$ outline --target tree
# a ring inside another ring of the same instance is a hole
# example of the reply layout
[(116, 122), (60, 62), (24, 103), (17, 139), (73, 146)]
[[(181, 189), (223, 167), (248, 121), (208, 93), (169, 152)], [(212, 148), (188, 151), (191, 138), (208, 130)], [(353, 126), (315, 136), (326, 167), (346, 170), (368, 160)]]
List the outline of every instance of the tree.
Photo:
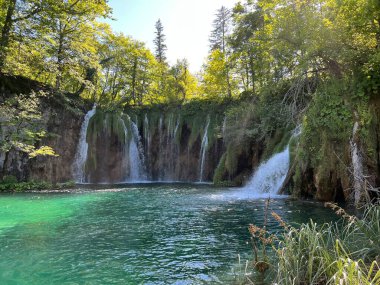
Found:
[(220, 55), (224, 58), (219, 62), (223, 62), (224, 64), (222, 73), (226, 75), (224, 78), (227, 83), (222, 85), (226, 87), (227, 96), (232, 97), (230, 73), (229, 59), (227, 47), (227, 38), (230, 28), (230, 19), (231, 15), (229, 10), (223, 6), (216, 12), (216, 17), (213, 23), (213, 27), (214, 27), (212, 31), (209, 39), (211, 52), (212, 53), (218, 49), (221, 53)]
[(245, 3), (244, 5), (238, 2), (233, 9), (232, 14), (234, 29), (229, 39), (229, 43), (233, 51), (232, 59), (236, 64), (237, 69), (236, 71), (242, 82), (245, 91), (251, 90), (255, 94), (255, 85), (257, 85), (257, 76), (262, 65), (260, 50), (261, 43), (257, 32), (263, 27), (263, 18), (261, 9), (255, 5), (250, 3)]
[[(0, 52), (7, 61), (4, 70), (10, 73), (26, 76), (50, 85), (54, 85), (58, 89), (78, 94), (83, 93), (83, 86), (90, 86), (93, 70), (98, 68), (99, 62), (96, 51), (99, 24), (96, 20), (101, 17), (108, 17), (110, 10), (105, 0), (94, 1), (74, 0), (61, 1), (51, 0), (3, 0), (3, 7), (7, 7), (7, 12), (0, 13), (0, 23), (4, 23), (1, 34), (6, 35), (8, 23), (12, 23), (7, 42), (7, 36), (3, 36), (3, 43), (0, 47)], [(7, 3), (15, 3), (14, 7)]]
[(95, 36), (96, 19), (100, 17), (107, 17), (110, 11), (110, 9), (104, 0), (98, 1), (90, 1), (70, 0), (61, 2), (55, 8), (48, 11), (44, 23), (47, 30), (45, 37), (49, 53), (53, 61), (55, 72), (55, 87), (60, 90), (64, 73), (75, 78), (82, 79), (76, 67), (87, 66), (93, 64), (95, 52), (95, 45), (96, 41)]
[(42, 155), (45, 156), (57, 156), (53, 149), (48, 146), (44, 146), (36, 147), (36, 144), (41, 141), (42, 138), (46, 136), (46, 131), (43, 122), (43, 114), (39, 108), (40, 104), (41, 98), (47, 95), (41, 91), (38, 93), (33, 92), (28, 95), (18, 94), (6, 99), (2, 102), (0, 102), (0, 153), (4, 153), (3, 169), (3, 173), (0, 174), (4, 175), (6, 170), (6, 166), (8, 162), (9, 154), (13, 151), (21, 152), (27, 154), (29, 158), (31, 158)]
[(4, 0), (0, 2), (2, 10), (1, 17), (1, 25), (0, 50), (0, 71), (2, 71), (4, 67), (5, 61), (7, 56), (12, 33), (14, 29), (15, 24), (22, 22), (29, 19), (38, 13), (42, 11), (48, 2), (43, 0), (28, 0), (30, 1), (22, 0)]
[(156, 64), (156, 60), (150, 51), (146, 48), (144, 44), (122, 34), (113, 34), (108, 25), (101, 36), (100, 44), (98, 48), (98, 55), (101, 64), (100, 71), (98, 75), (98, 87), (97, 91), (98, 95), (96, 99), (101, 103), (106, 104), (129, 104), (140, 105), (144, 103), (145, 98), (150, 91), (151, 75), (153, 68)]
[(155, 54), (156, 58), (159, 63), (165, 63), (166, 61), (166, 53), (167, 47), (165, 43), (165, 37), (166, 37), (163, 32), (163, 28), (164, 29), (160, 19), (156, 22), (155, 26), (156, 32), (155, 30), (156, 38), (154, 39), (155, 49)]
[(215, 18), (213, 22), (213, 29), (209, 38), (210, 46), (211, 51), (217, 49), (221, 50), (224, 54), (226, 51), (227, 41), (227, 37), (230, 30), (230, 25), (231, 15), (230, 10), (223, 6), (216, 12)]
[(198, 90), (197, 81), (195, 77), (190, 73), (189, 68), (189, 62), (185, 59), (177, 60), (176, 64), (170, 69), (170, 80), (169, 84), (170, 84), (171, 93), (173, 93), (173, 100), (184, 102), (189, 99), (197, 96)]
[[(221, 50), (217, 49), (212, 51), (208, 58), (207, 63), (204, 65), (202, 77), (203, 77), (202, 84), (202, 88), (204, 93), (208, 96), (216, 98), (219, 97), (230, 97), (238, 92), (237, 91), (236, 81), (229, 78), (229, 71), (227, 67), (226, 58)], [(229, 80), (225, 80), (228, 76)]]

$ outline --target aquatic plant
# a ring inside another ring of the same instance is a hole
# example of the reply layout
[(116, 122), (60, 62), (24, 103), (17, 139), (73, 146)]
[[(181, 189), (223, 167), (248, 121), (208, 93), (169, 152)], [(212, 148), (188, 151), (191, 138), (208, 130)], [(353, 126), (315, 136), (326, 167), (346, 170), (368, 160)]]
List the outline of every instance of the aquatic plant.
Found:
[[(279, 215), (273, 212), (272, 216), (281, 226), (284, 230), (282, 234), (272, 235), (266, 231), (265, 227), (268, 217), (264, 214), (264, 226), (261, 228), (255, 225), (250, 225), (249, 230), (254, 241), (252, 245), (254, 262), (252, 267), (260, 273), (265, 273), (271, 263), (275, 272), (273, 277), (269, 276), (275, 284), (288, 285), (300, 285), (313, 284), (318, 285), (327, 284), (348, 285), (380, 284), (380, 270), (379, 266), (380, 254), (380, 246), (377, 240), (380, 235), (380, 205), (370, 205), (365, 209), (361, 218), (351, 215), (336, 204), (326, 203), (327, 207), (331, 208), (341, 219), (334, 223), (327, 223), (320, 225), (312, 221), (298, 226), (293, 226), (284, 221)], [(268, 247), (273, 249), (272, 254), (267, 254)], [(264, 210), (268, 212), (268, 205)]]
[(367, 284), (380, 284), (380, 274), (378, 270), (378, 261), (380, 256), (379, 245), (376, 239), (380, 233), (379, 219), (380, 215), (380, 207), (375, 205), (367, 207), (361, 219), (351, 215), (341, 208), (334, 204), (325, 204), (343, 218), (339, 222), (319, 225), (311, 221), (307, 224), (302, 224), (299, 228), (287, 226), (284, 233), (280, 238), (281, 241), (276, 248), (276, 258), (278, 263), (276, 281), (279, 284), (348, 284), (352, 285)]

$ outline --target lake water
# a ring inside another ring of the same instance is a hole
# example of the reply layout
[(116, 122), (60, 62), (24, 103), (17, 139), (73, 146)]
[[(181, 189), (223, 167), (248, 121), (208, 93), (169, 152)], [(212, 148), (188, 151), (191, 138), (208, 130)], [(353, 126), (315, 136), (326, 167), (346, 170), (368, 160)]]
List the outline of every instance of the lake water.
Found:
[[(70, 193), (53, 194), (49, 193), (6, 194), (0, 195), (0, 284), (34, 284), (38, 285), (47, 284), (230, 284), (234, 279), (233, 269), (236, 271), (239, 253), (243, 262), (252, 258), (247, 227), (251, 223), (262, 225), (265, 198), (249, 198), (245, 195), (239, 195), (240, 189), (222, 189), (203, 185), (160, 185), (148, 184), (146, 185), (126, 185), (104, 190), (99, 186), (90, 189), (78, 189)], [(281, 215), (285, 221), (296, 223), (306, 222), (311, 218), (317, 221), (329, 221), (334, 218), (330, 210), (317, 203), (291, 201), (289, 198), (277, 198), (271, 201), (270, 209)], [(271, 219), (268, 226), (273, 233), (281, 230), (275, 221)]]

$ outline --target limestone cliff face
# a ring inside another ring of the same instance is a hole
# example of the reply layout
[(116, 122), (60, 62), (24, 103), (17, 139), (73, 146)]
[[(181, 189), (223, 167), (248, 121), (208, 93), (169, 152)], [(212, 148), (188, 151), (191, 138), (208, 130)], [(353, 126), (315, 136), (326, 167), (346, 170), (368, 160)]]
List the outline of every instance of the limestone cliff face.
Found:
[[(39, 122), (40, 129), (44, 130), (48, 133), (35, 147), (44, 145), (52, 147), (58, 155), (57, 157), (38, 157), (29, 159), (28, 155), (22, 152), (13, 150), (6, 154), (0, 151), (0, 177), (7, 175), (15, 176), (19, 181), (32, 180), (42, 180), (54, 182), (64, 182), (72, 179), (71, 167), (76, 151), (79, 133), (84, 114), (89, 107), (87, 103), (80, 98), (69, 94), (63, 94), (55, 91), (48, 87), (29, 79), (15, 76), (8, 76), (0, 74), (0, 86), (1, 98), (0, 103), (4, 100), (11, 98), (21, 93), (28, 98), (29, 94), (41, 94), (38, 102), (37, 111), (43, 116)], [(8, 133), (4, 131), (7, 125), (0, 125), (0, 134)]]
[(46, 128), (49, 135), (47, 138), (43, 139), (41, 143), (52, 147), (55, 151), (58, 157), (37, 157), (29, 160), (27, 171), (29, 174), (29, 179), (40, 180), (55, 182), (63, 182), (72, 180), (72, 167), (77, 147), (81, 125), (83, 119), (84, 113), (73, 112), (69, 110), (61, 109), (56, 109), (51, 107), (45, 112), (46, 124)]
[(90, 121), (87, 136), (89, 147), (87, 161), (85, 167), (85, 182), (102, 183), (149, 181), (180, 181), (185, 182), (212, 181), (215, 169), (223, 152), (223, 141), (219, 136), (220, 121), (216, 118), (210, 119), (208, 115), (202, 116), (194, 115), (184, 118), (179, 114), (175, 114), (171, 111), (162, 114), (151, 110), (145, 110), (134, 114), (105, 112), (99, 109)]
[[(310, 148), (305, 148), (305, 141), (301, 139), (299, 147), (295, 147), (296, 155), (292, 162), (292, 170), (285, 186), (295, 195), (325, 201), (349, 202), (358, 206), (364, 202), (368, 202), (372, 199), (378, 197), (378, 193), (376, 190), (380, 184), (380, 100), (377, 98), (372, 98), (368, 105), (368, 110), (366, 110), (366, 114), (368, 121), (360, 121), (354, 117), (348, 123), (348, 133), (336, 140), (324, 139), (324, 134), (318, 129), (314, 129), (308, 134), (309, 138), (317, 138), (318, 143), (313, 143), (314, 150)], [(354, 168), (359, 168), (359, 172)]]
[[(63, 182), (72, 180), (71, 168), (76, 151), (82, 119), (84, 115), (79, 113), (59, 108), (49, 107), (44, 111), (44, 119), (43, 123), (48, 133), (47, 137), (43, 138), (39, 145), (46, 145), (52, 147), (58, 157), (46, 156), (40, 156), (29, 159), (25, 153), (15, 151), (11, 151), (8, 156), (4, 165), (4, 158), (0, 162), (0, 170), (3, 175), (14, 175), (19, 181), (30, 180), (57, 182)], [(1, 156), (4, 157), (4, 152)]]

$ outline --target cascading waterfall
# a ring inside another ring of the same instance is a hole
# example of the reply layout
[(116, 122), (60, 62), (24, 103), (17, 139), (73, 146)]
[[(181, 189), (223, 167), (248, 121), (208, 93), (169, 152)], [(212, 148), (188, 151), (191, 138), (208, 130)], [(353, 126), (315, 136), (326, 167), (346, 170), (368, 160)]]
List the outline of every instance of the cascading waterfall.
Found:
[(164, 158), (162, 154), (163, 152), (163, 132), (163, 118), (161, 114), (159, 121), (159, 130), (158, 128), (159, 136), (159, 155), (158, 159), (159, 171), (158, 180), (161, 181), (164, 179), (164, 175), (165, 175), (164, 171), (164, 167), (163, 162), (164, 164)]
[(149, 120), (147, 114), (145, 114), (144, 121), (144, 130), (145, 148), (145, 154), (147, 159), (149, 159), (149, 153), (151, 140), (151, 136), (149, 126)]
[[(209, 116), (204, 120), (200, 136), (198, 131), (194, 130), (191, 124), (182, 124), (183, 119), (179, 114), (173, 113), (167, 116), (161, 115), (149, 117), (149, 113), (142, 117), (130, 118), (127, 114), (103, 111), (99, 109), (95, 112), (95, 108), (85, 116), (81, 132), (73, 173), (78, 183), (88, 182), (93, 183), (109, 183), (155, 181), (167, 182), (180, 181), (193, 181), (204, 182), (209, 176), (208, 169), (215, 166), (215, 160), (209, 160), (208, 152), (210, 147), (209, 133), (211, 124)], [(136, 124), (139, 119), (141, 128)]]
[[(246, 194), (250, 197), (272, 196), (276, 195), (283, 184), (285, 180), (289, 170), (290, 161), (289, 144), (288, 144), (285, 149), (281, 152), (273, 155), (270, 159), (260, 164), (258, 168), (250, 180), (243, 189)], [(302, 132), (302, 126), (300, 125), (293, 130), (291, 138), (297, 138)]]
[[(125, 173), (130, 173), (131, 171), (130, 166), (128, 142), (128, 129), (125, 124), (124, 120), (121, 118), (120, 117), (120, 122), (122, 125), (124, 129), (124, 136), (123, 155), (123, 165)], [(126, 177), (125, 180), (128, 180), (129, 177)], [(127, 176), (129, 176), (128, 174)]]
[(120, 119), (122, 124), (124, 128), (125, 138), (123, 153), (124, 153), (124, 167), (127, 174), (129, 174), (125, 178), (125, 182), (134, 182), (145, 181), (147, 178), (145, 171), (144, 164), (144, 154), (137, 125), (133, 121), (128, 118), (130, 129), (131, 136), (129, 136), (128, 128), (123, 119)]
[(226, 130), (227, 120), (227, 116), (225, 116), (223, 121), (222, 130), (222, 134), (223, 138), (225, 138)]
[(145, 159), (142, 145), (137, 124), (132, 121), (131, 120), (131, 125), (132, 135), (130, 143), (129, 156), (132, 165), (131, 178), (134, 181), (145, 181), (147, 178), (144, 167), (145, 161)]
[(174, 162), (173, 143), (173, 136), (172, 138), (173, 131), (172, 133), (173, 127), (173, 114), (170, 114), (168, 121), (166, 143), (167, 152), (166, 153), (166, 163), (165, 172), (163, 175), (165, 181), (173, 181), (174, 179), (174, 165), (173, 160)]
[(204, 177), (204, 169), (205, 163), (206, 153), (208, 146), (208, 130), (210, 122), (210, 118), (208, 118), (207, 121), (202, 140), (201, 145), (200, 154), (200, 158), (199, 177), (199, 182), (203, 182)]
[(287, 173), (288, 173), (290, 160), (289, 155), (289, 146), (287, 146), (284, 151), (281, 152), (274, 155), (268, 160), (260, 164), (253, 176), (243, 189), (250, 193), (250, 196), (258, 196), (267, 195), (271, 196), (276, 195), (285, 180)]
[(95, 115), (96, 111), (96, 105), (94, 105), (94, 107), (85, 115), (84, 120), (81, 127), (78, 146), (77, 147), (77, 151), (75, 157), (73, 166), (72, 171), (75, 182), (80, 183), (84, 183), (86, 182), (85, 171), (85, 165), (87, 160), (88, 150), (88, 144), (86, 139), (87, 137), (87, 131), (90, 119)]
[(178, 116), (177, 121), (174, 131), (173, 137), (175, 138), (178, 131), (179, 126), (180, 122), (180, 116), (179, 118)]
[(175, 180), (177, 176), (176, 174), (178, 158), (179, 154), (179, 146), (176, 142), (176, 134), (178, 130), (179, 126), (179, 119), (178, 117), (176, 121), (173, 114), (169, 117), (169, 121), (167, 135), (167, 149), (168, 147), (167, 160), (168, 158), (167, 164), (166, 175), (165, 179), (171, 181)]
[(357, 138), (359, 130), (359, 121), (355, 121), (352, 133), (352, 137), (350, 141), (350, 145), (351, 157), (353, 172), (353, 182), (354, 198), (355, 206), (359, 207), (360, 205), (366, 197), (365, 178), (361, 153)]

